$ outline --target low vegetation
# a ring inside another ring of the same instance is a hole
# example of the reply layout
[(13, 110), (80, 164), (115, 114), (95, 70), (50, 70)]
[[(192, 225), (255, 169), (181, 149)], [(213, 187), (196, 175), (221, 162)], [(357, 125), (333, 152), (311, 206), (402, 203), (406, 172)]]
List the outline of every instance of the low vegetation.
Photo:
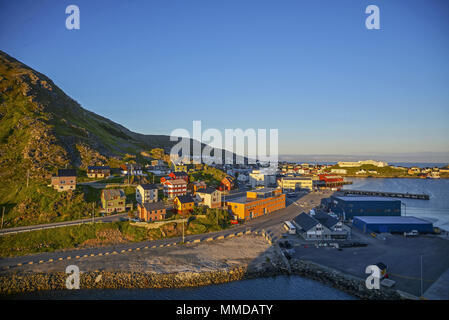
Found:
[(145, 229), (132, 226), (127, 222), (116, 222), (112, 223), (103, 223), (85, 224), (77, 226), (62, 227), (58, 228), (33, 231), (11, 235), (2, 236), (0, 243), (0, 256), (7, 257), (44, 252), (52, 252), (57, 250), (73, 248), (80, 248), (92, 246), (105, 245), (120, 243), (131, 241), (142, 241), (148, 238)]
[[(172, 222), (166, 224), (156, 229), (149, 229), (132, 225), (127, 220), (122, 222), (104, 223), (90, 223), (77, 226), (72, 226), (41, 230), (2, 236), (0, 243), (0, 256), (7, 257), (46, 252), (52, 252), (58, 250), (110, 245), (127, 242), (136, 242), (148, 240), (155, 240), (170, 237), (178, 237), (182, 235), (182, 223)], [(184, 226), (185, 235), (197, 234), (222, 230), (230, 226), (229, 219), (227, 212), (219, 209), (205, 209), (202, 211), (198, 211), (199, 216), (193, 215)], [(179, 216), (173, 215), (171, 219), (181, 218)]]
[(212, 167), (205, 165), (203, 170), (189, 174), (189, 180), (192, 181), (204, 181), (206, 182), (208, 186), (217, 186), (219, 185), (221, 181), (226, 175), (222, 170)]

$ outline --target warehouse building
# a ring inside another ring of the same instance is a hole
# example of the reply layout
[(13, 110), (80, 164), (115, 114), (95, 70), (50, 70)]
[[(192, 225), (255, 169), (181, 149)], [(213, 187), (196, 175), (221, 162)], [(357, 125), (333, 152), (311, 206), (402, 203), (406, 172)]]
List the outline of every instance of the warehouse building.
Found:
[(355, 216), (353, 219), (353, 225), (364, 232), (369, 233), (373, 232), (382, 233), (409, 232), (416, 229), (419, 233), (426, 233), (433, 232), (433, 224), (428, 221), (411, 216)]
[(283, 194), (281, 189), (273, 188), (262, 188), (248, 191), (246, 197), (235, 198), (225, 201), (225, 206), (232, 215), (241, 220), (249, 220), (285, 208), (286, 205), (285, 194)]
[(401, 216), (401, 200), (377, 197), (353, 196), (331, 196), (330, 201), (327, 208), (341, 217), (345, 220), (349, 220), (356, 216)]

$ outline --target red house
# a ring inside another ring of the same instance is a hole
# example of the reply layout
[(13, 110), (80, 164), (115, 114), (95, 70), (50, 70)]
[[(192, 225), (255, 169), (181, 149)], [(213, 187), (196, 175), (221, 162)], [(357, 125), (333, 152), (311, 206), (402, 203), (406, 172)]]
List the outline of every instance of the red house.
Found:
[(235, 179), (234, 178), (230, 176), (225, 176), (221, 181), (221, 183), (219, 189), (222, 190), (228, 190), (228, 191), (232, 189), (233, 188), (235, 183)]
[(160, 183), (163, 183), (167, 181), (172, 179), (172, 178), (168, 176), (166, 177), (161, 177), (160, 179)]

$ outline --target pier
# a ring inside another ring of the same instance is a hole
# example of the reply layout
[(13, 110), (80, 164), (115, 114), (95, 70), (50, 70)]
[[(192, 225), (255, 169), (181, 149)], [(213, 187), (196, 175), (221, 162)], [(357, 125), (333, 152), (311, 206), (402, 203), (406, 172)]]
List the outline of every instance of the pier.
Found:
[(383, 197), (404, 198), (412, 199), (429, 200), (430, 196), (426, 194), (413, 194), (409, 193), (389, 192), (370, 191), (358, 190), (341, 190), (341, 191), (345, 196), (348, 195), (355, 195), (370, 196)]

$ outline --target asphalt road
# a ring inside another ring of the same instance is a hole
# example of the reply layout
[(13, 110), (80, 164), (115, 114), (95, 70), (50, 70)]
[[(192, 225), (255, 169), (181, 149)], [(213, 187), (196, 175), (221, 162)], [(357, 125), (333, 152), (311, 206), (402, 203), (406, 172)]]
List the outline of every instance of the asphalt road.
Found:
[[(287, 207), (283, 209), (265, 216), (259, 217), (240, 225), (234, 226), (228, 229), (204, 234), (186, 236), (185, 241), (193, 241), (199, 239), (203, 239), (220, 236), (227, 236), (234, 233), (243, 232), (248, 230), (257, 231), (264, 230), (271, 235), (272, 239), (278, 239), (285, 231), (282, 226), (284, 221), (291, 219), (303, 211), (307, 211), (317, 205), (322, 197), (326, 197), (330, 194), (314, 193), (302, 193), (295, 197), (287, 198)], [(71, 260), (77, 256), (82, 257), (87, 257), (93, 255), (103, 254), (115, 252), (119, 252), (123, 253), (147, 246), (157, 246), (170, 244), (182, 241), (181, 237), (176, 237), (159, 240), (149, 241), (119, 244), (119, 245), (100, 247), (81, 249), (73, 249), (61, 251), (36, 254), (7, 258), (0, 258), (0, 269), (4, 269), (21, 268), (18, 264), (41, 263), (49, 262), (59, 260), (66, 260), (69, 256)]]
[(0, 230), (0, 236), (9, 234), (13, 234), (32, 231), (38, 230), (49, 229), (68, 226), (77, 225), (88, 223), (92, 223), (92, 221), (99, 222), (109, 222), (118, 221), (122, 218), (128, 216), (128, 212), (109, 216), (82, 219), (76, 220), (65, 221), (47, 224), (44, 224), (28, 226), (9, 228)]

